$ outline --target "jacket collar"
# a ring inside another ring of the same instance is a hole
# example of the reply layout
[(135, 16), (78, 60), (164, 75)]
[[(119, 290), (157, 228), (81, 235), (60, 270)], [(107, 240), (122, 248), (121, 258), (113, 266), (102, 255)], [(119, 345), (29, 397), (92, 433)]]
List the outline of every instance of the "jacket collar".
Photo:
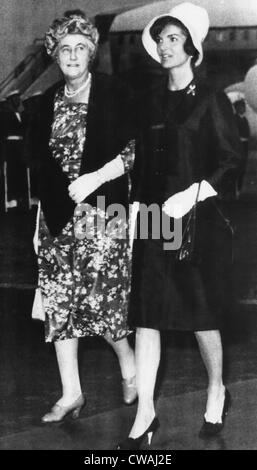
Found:
[[(165, 122), (167, 115), (167, 103), (168, 83), (168, 79), (165, 75), (157, 85), (148, 91), (147, 96), (146, 104), (146, 108), (142, 110), (147, 122), (151, 121), (152, 122)], [(193, 79), (187, 86), (183, 91), (183, 100), (186, 96), (185, 106), (192, 110), (196, 107), (200, 97), (203, 92), (201, 81), (198, 77), (194, 77)]]

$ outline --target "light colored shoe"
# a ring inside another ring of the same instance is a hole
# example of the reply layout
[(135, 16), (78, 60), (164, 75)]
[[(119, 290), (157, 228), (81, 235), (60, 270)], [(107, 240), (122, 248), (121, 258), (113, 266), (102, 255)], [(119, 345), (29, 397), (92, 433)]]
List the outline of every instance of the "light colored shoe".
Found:
[(136, 376), (134, 376), (132, 377), (127, 379), (123, 379), (122, 381), (123, 395), (123, 400), (126, 405), (130, 405), (134, 403), (138, 396), (137, 392), (136, 383)]
[(45, 424), (56, 423), (62, 422), (65, 416), (66, 416), (71, 413), (72, 418), (75, 419), (79, 418), (80, 413), (82, 409), (86, 404), (86, 400), (84, 394), (81, 394), (78, 399), (69, 406), (62, 406), (58, 404), (55, 404), (50, 411), (51, 412), (46, 413), (41, 419), (41, 422)]

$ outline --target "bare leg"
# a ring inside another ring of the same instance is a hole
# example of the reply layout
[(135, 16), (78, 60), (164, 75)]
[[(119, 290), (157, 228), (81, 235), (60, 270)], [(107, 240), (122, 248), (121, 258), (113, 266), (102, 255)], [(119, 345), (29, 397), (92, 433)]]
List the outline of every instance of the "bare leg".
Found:
[(195, 332), (196, 339), (197, 339), (201, 355), (207, 371), (209, 381), (208, 386), (208, 394), (205, 417), (207, 421), (215, 423), (217, 422), (221, 422), (221, 417), (225, 395), (225, 388), (223, 384), (222, 374), (223, 362), (223, 353), (220, 333), (219, 330), (211, 330), (207, 331), (201, 331)]
[(135, 358), (133, 349), (129, 345), (127, 338), (124, 338), (120, 340), (115, 342), (112, 338), (110, 334), (106, 334), (105, 339), (111, 346), (117, 355), (119, 361), (121, 372), (123, 379), (128, 379), (134, 377), (136, 373), (135, 368)]
[(135, 438), (141, 435), (149, 426), (155, 415), (154, 400), (154, 392), (158, 368), (160, 360), (160, 333), (158, 330), (142, 328), (138, 328), (136, 334), (136, 372), (137, 380), (138, 402), (138, 406), (136, 418), (130, 433), (130, 437)]
[(74, 402), (82, 393), (81, 388), (78, 366), (78, 338), (71, 338), (73, 339), (64, 340), (55, 342), (55, 346), (58, 365), (62, 384), (62, 391), (63, 393), (61, 399), (57, 403), (62, 406), (67, 406)]

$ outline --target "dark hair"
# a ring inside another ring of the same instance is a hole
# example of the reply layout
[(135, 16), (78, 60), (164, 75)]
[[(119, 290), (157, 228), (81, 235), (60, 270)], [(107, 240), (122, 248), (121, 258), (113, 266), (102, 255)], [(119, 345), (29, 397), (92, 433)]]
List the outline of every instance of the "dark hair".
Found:
[(165, 16), (156, 20), (151, 27), (149, 32), (153, 40), (156, 42), (159, 35), (167, 25), (174, 25), (180, 28), (183, 33), (186, 37), (186, 40), (184, 46), (184, 51), (190, 56), (192, 56), (192, 60), (193, 66), (197, 60), (199, 56), (199, 51), (195, 47), (192, 40), (191, 36), (188, 30), (181, 21), (177, 19), (170, 16)]

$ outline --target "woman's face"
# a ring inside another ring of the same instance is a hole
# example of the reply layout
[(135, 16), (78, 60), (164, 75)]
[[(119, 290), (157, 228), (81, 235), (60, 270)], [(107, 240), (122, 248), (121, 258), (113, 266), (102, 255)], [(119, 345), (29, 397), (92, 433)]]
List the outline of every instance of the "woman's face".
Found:
[(190, 63), (190, 57), (184, 50), (184, 45), (186, 41), (186, 37), (182, 30), (176, 25), (168, 24), (160, 33), (156, 38), (157, 46), (157, 51), (161, 61), (161, 65), (166, 69), (171, 69), (175, 67), (180, 67), (187, 63)]
[(82, 79), (86, 77), (89, 69), (90, 55), (87, 38), (81, 34), (69, 34), (60, 40), (58, 47), (57, 56), (57, 61), (59, 66), (63, 73), (65, 78), (71, 80), (78, 79)]

